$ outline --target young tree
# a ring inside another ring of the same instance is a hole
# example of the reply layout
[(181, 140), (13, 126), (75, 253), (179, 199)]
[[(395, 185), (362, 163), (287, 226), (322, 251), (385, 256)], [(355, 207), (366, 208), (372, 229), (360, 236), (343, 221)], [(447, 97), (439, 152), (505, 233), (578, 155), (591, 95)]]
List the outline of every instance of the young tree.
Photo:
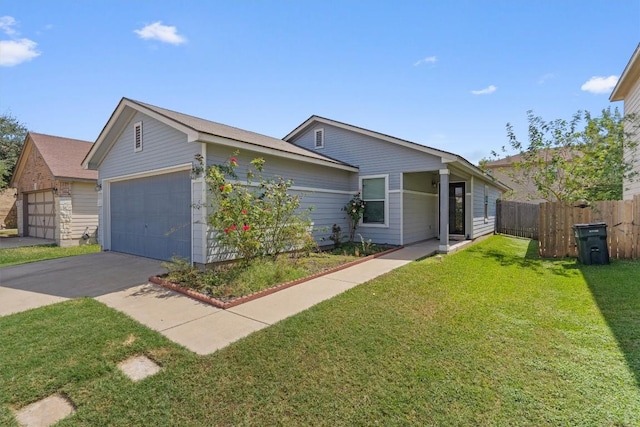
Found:
[(260, 158), (253, 159), (247, 169), (245, 182), (238, 181), (236, 170), (238, 164), (237, 153), (224, 164), (204, 168), (212, 204), (212, 210), (208, 217), (208, 224), (215, 228), (218, 244), (239, 255), (244, 263), (258, 257), (270, 256), (275, 258), (283, 252), (306, 248), (313, 240), (310, 234), (311, 223), (305, 212), (300, 212), (301, 196), (289, 193), (293, 182), (279, 177), (263, 178), (264, 160)]
[(18, 158), (27, 133), (27, 128), (14, 117), (7, 113), (0, 115), (0, 190), (7, 187), (14, 170)]
[[(512, 126), (509, 122), (506, 127), (510, 147), (521, 155), (519, 160), (514, 162), (510, 177), (519, 184), (533, 183), (542, 199), (570, 203), (581, 201), (617, 200), (622, 198), (624, 179), (635, 179), (637, 173), (633, 171), (633, 156), (625, 156), (625, 147), (632, 153), (636, 145), (632, 137), (637, 132), (638, 124), (634, 116), (622, 117), (618, 110), (603, 109), (601, 116), (595, 117), (588, 112), (579, 111), (569, 120), (559, 119), (548, 122), (528, 111), (528, 140), (525, 144), (518, 139)], [(498, 157), (494, 151), (493, 156)]]

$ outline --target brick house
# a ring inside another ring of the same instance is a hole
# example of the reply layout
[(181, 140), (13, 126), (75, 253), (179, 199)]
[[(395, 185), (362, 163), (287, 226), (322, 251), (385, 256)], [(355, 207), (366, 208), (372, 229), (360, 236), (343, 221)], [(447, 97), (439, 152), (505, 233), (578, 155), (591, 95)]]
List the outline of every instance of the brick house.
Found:
[(18, 235), (36, 237), (54, 240), (60, 246), (72, 246), (94, 241), (98, 224), (98, 198), (96, 190), (97, 172), (83, 169), (81, 163), (92, 146), (90, 142), (29, 132), (27, 135), (10, 184), (18, 190), (16, 203), (17, 211)]

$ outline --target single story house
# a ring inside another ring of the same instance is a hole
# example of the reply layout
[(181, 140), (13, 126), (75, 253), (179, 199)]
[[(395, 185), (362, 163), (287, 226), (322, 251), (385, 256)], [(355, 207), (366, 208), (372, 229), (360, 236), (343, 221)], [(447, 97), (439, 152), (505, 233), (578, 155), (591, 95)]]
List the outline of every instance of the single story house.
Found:
[(319, 241), (329, 237), (333, 223), (347, 231), (347, 217), (340, 209), (360, 190), (368, 208), (357, 231), (364, 239), (379, 243), (402, 245), (438, 237), (440, 252), (448, 252), (450, 239), (473, 239), (494, 231), (495, 200), (509, 187), (497, 182), (460, 156), (376, 132), (313, 115), (282, 140), (191, 116), (123, 97), (83, 162), (83, 167), (99, 172), (99, 241), (103, 249), (123, 252), (159, 259), (170, 259), (174, 254), (186, 258), (197, 264), (209, 264), (224, 258), (216, 246), (214, 234), (206, 225), (207, 195), (204, 179), (196, 170), (195, 155), (201, 156), (206, 165), (222, 164), (238, 149), (238, 175), (243, 176), (243, 168), (255, 157), (265, 158), (265, 174), (277, 175), (294, 180), (292, 191), (304, 193), (304, 206), (313, 206), (314, 237)]
[(96, 171), (83, 169), (81, 162), (92, 147), (92, 142), (28, 132), (9, 186), (17, 188), (17, 226), (19, 235), (55, 240), (59, 246), (72, 246), (96, 241), (96, 232), (98, 225), (98, 216), (96, 184), (98, 175)]
[[(610, 96), (610, 101), (623, 101), (623, 112), (625, 116), (633, 114), (637, 115), (635, 125), (640, 121), (640, 43), (639, 43), (624, 70)], [(640, 150), (638, 147), (640, 144), (640, 131), (636, 128), (632, 130), (633, 124), (628, 123), (629, 128), (627, 132), (634, 133), (632, 137), (636, 144), (633, 149), (625, 148), (625, 157), (633, 159), (634, 166), (633, 171), (640, 175)], [(625, 180), (623, 190), (623, 199), (630, 200), (635, 196), (640, 194), (640, 178), (637, 176), (632, 179)]]

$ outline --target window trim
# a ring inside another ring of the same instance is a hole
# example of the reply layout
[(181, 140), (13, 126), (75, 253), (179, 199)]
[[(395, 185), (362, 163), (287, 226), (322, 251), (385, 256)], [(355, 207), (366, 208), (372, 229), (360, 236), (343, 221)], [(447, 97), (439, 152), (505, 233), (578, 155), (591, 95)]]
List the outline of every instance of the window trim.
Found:
[[(382, 174), (378, 175), (369, 175), (359, 176), (359, 187), (361, 190), (361, 196), (364, 197), (363, 181), (369, 179), (376, 179), (385, 178), (385, 196), (384, 200), (372, 199), (374, 201), (384, 201), (384, 224), (370, 223), (364, 223), (363, 218), (361, 218), (359, 223), (359, 227), (382, 228), (389, 228), (389, 174)], [(363, 201), (367, 202), (366, 201), (363, 197)]]
[[(313, 139), (314, 145), (314, 149), (320, 149), (324, 148), (324, 128), (319, 128), (314, 130), (314, 141)], [(320, 145), (317, 144), (318, 138), (318, 133), (320, 133)]]
[[(139, 121), (134, 123), (133, 128), (133, 135), (134, 153), (143, 151), (143, 126), (142, 121)], [(137, 137), (139, 132), (139, 147), (137, 143), (138, 142)]]
[(484, 187), (484, 222), (486, 225), (489, 221), (489, 189), (487, 184), (485, 182)]

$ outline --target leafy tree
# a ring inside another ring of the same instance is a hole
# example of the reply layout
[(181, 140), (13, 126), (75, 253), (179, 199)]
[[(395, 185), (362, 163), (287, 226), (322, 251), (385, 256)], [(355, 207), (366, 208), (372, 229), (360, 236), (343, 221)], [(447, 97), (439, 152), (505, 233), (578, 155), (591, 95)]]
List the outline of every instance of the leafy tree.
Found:
[(300, 213), (301, 197), (297, 195), (292, 195), (289, 191), (294, 182), (280, 177), (263, 178), (264, 160), (260, 158), (254, 159), (247, 171), (245, 182), (238, 182), (238, 177), (235, 171), (238, 166), (238, 161), (234, 155), (224, 164), (207, 167), (205, 176), (212, 202), (212, 209), (207, 223), (215, 229), (218, 243), (222, 246), (236, 253), (246, 262), (258, 257), (270, 256), (275, 258), (283, 252), (307, 247), (313, 240), (310, 234), (311, 224), (304, 212)]
[[(624, 154), (625, 147), (633, 154), (637, 145), (633, 137), (638, 129), (638, 123), (635, 116), (622, 117), (618, 110), (603, 109), (601, 116), (594, 117), (587, 111), (577, 111), (570, 120), (558, 119), (548, 122), (528, 111), (528, 140), (525, 144), (519, 140), (511, 124), (506, 125), (510, 148), (520, 154), (519, 160), (515, 161), (510, 176), (514, 182), (523, 185), (529, 182), (533, 183), (541, 198), (550, 201), (558, 201), (568, 203), (579, 201), (618, 200), (622, 199), (624, 179), (634, 180), (638, 172), (633, 171), (634, 156)], [(492, 152), (493, 157), (498, 157), (498, 153)]]
[(7, 113), (0, 115), (0, 190), (7, 187), (14, 170), (18, 158), (27, 133), (27, 128), (14, 117)]

